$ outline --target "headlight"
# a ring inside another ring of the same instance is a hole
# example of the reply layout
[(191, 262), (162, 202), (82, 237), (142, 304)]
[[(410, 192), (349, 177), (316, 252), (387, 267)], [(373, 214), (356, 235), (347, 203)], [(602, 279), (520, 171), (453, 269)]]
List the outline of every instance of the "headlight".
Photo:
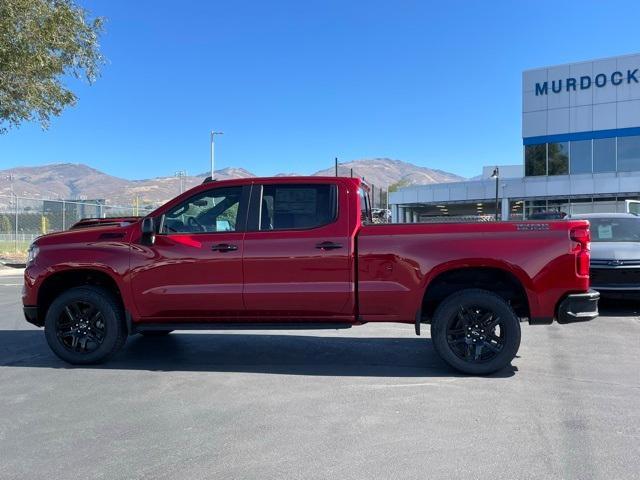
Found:
[(29, 246), (27, 260), (27, 265), (28, 265), (32, 264), (35, 260), (39, 252), (39, 247), (33, 243)]

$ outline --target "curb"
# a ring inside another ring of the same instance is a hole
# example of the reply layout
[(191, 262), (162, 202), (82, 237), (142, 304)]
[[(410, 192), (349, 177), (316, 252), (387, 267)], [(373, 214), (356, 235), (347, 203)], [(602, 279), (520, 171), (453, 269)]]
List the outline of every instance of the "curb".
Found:
[(0, 265), (5, 266), (10, 268), (21, 269), (22, 269), (26, 268), (26, 263), (3, 262), (1, 261), (0, 261)]

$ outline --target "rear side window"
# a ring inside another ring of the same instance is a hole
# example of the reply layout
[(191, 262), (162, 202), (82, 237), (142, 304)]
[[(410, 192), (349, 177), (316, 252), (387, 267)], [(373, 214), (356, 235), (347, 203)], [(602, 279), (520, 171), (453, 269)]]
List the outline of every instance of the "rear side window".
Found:
[(361, 188), (359, 190), (360, 201), (361, 215), (361, 222), (366, 224), (371, 223), (372, 219), (370, 204), (369, 197), (365, 189)]
[(336, 191), (336, 186), (329, 184), (281, 184), (277, 185), (263, 185), (259, 219), (259, 231), (272, 230), (307, 229), (316, 228), (331, 223), (335, 220), (337, 212)]

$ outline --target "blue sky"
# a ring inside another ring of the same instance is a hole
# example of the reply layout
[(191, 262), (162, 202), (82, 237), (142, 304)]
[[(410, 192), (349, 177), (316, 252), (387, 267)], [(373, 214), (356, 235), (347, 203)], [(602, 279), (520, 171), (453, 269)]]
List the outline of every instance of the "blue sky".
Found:
[(479, 174), (482, 165), (521, 163), (521, 73), (524, 69), (640, 51), (638, 29), (639, 1), (386, 1), (163, 1), (85, 0), (80, 3), (94, 14), (108, 18), (101, 48), (108, 61), (94, 86), (69, 82), (80, 98), (78, 104), (53, 120), (50, 129), (43, 132), (37, 124), (26, 124), (0, 137), (0, 168), (63, 162), (85, 163), (114, 175), (135, 179), (169, 175), (182, 168), (193, 174), (209, 170), (209, 129), (224, 130), (216, 149), (217, 168), (241, 166), (260, 175), (288, 172), (310, 173), (331, 166), (335, 155), (342, 161), (370, 157), (390, 157), (467, 176)]

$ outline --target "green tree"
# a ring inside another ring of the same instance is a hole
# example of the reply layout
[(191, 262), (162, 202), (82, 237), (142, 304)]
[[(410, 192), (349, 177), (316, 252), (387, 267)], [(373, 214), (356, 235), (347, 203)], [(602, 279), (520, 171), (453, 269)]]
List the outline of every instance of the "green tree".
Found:
[(63, 77), (85, 78), (90, 84), (95, 80), (104, 61), (99, 51), (98, 39), (103, 27), (103, 18), (90, 19), (88, 12), (75, 4), (73, 0), (0, 0), (0, 133), (4, 133), (11, 127), (15, 127), (25, 121), (38, 120), (43, 128), (48, 128), (50, 116), (58, 116), (65, 107), (75, 105), (77, 96), (63, 84)]
[(401, 188), (408, 186), (410, 182), (406, 179), (402, 179), (392, 184), (388, 187), (388, 192), (395, 192), (399, 190)]

